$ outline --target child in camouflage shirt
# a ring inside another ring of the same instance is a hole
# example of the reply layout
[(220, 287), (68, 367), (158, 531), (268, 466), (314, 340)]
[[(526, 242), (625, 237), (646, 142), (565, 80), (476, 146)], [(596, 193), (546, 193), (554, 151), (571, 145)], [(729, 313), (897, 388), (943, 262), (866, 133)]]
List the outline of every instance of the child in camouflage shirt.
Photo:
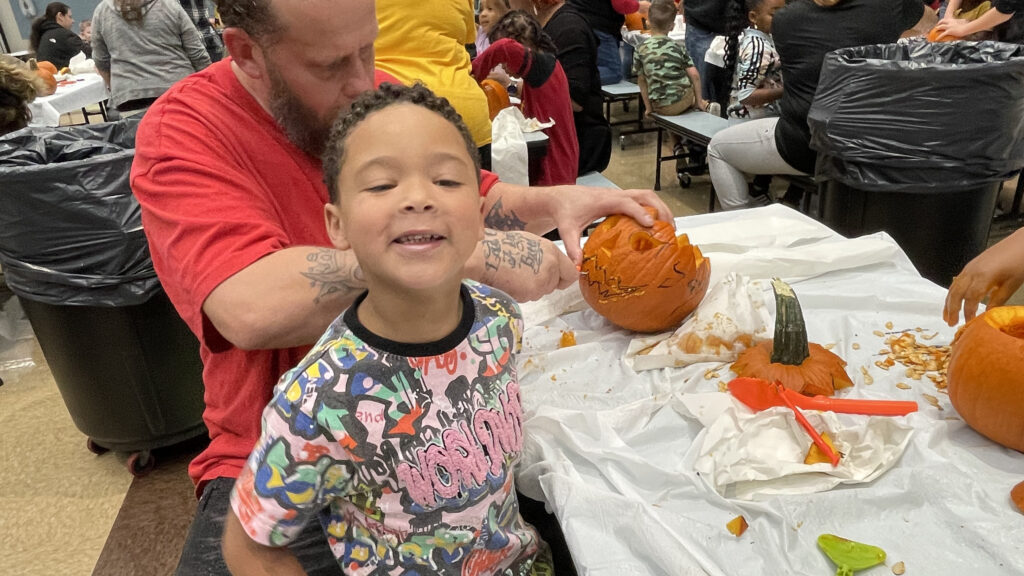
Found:
[[(699, 75), (690, 57), (682, 46), (667, 36), (673, 27), (677, 8), (672, 0), (655, 0), (649, 9), (648, 20), (651, 30), (651, 37), (635, 48), (633, 68), (637, 76), (647, 116), (653, 112), (665, 115), (679, 115), (691, 109), (701, 110), (720, 116), (721, 109), (718, 103), (705, 101), (701, 96), (701, 88)], [(680, 144), (678, 136), (673, 135), (673, 143), (678, 150)]]

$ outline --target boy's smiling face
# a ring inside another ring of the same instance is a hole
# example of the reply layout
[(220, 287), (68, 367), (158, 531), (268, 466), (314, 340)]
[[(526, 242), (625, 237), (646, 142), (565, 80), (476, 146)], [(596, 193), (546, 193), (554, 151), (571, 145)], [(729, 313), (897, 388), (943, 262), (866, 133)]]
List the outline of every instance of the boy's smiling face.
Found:
[(326, 205), (325, 212), (329, 236), (338, 249), (353, 249), (372, 292), (378, 282), (402, 293), (441, 288), (461, 282), (465, 263), (483, 236), (478, 176), (464, 139), (456, 127), (438, 113), (410, 103), (398, 103), (371, 113), (349, 133), (346, 139), (338, 179), (338, 202)]

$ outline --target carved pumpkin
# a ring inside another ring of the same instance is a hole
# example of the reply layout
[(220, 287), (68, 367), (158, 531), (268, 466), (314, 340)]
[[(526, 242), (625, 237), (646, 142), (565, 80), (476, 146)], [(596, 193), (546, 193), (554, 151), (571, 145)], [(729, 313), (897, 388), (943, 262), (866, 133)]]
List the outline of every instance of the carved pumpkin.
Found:
[[(677, 237), (669, 222), (656, 221), (651, 229), (624, 215), (614, 215), (606, 219), (593, 230), (584, 246), (580, 280), (580, 287), (585, 300), (597, 312), (618, 326), (640, 332), (657, 332), (675, 328), (699, 305), (707, 290), (711, 264), (683, 233)], [(654, 218), (658, 213), (652, 208), (646, 209)]]
[(951, 403), (966, 423), (984, 436), (1004, 446), (1024, 452), (1024, 306), (994, 307), (969, 322), (959, 331), (952, 344), (947, 372), (948, 390)]
[(39, 63), (34, 59), (30, 59), (28, 63), (30, 70), (36, 74), (36, 76), (42, 80), (42, 84), (37, 84), (37, 95), (44, 96), (52, 95), (56, 90), (56, 80), (52, 72), (46, 67), (40, 67), (40, 64), (49, 64), (50, 69), (54, 66), (47, 62)]
[(487, 78), (483, 80), (480, 84), (486, 96), (488, 104), (490, 118), (493, 120), (501, 110), (511, 105), (508, 93), (505, 87), (495, 80)]
[(741, 377), (751, 377), (781, 383), (787, 388), (809, 395), (821, 395), (832, 396), (836, 390), (854, 385), (845, 371), (845, 362), (838, 356), (815, 343), (808, 343), (806, 328), (799, 303), (791, 287), (776, 277), (772, 282), (776, 303), (776, 318), (774, 339), (763, 342), (740, 353), (731, 370)]

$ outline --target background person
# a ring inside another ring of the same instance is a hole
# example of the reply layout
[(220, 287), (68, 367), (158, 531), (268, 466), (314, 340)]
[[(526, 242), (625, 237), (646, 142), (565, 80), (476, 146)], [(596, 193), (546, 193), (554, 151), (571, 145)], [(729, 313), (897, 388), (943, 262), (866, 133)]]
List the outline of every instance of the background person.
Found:
[(210, 14), (206, 0), (179, 0), (181, 4), (199, 32), (211, 61), (215, 62), (224, 57), (224, 48), (220, 35), (214, 26), (215, 18)]
[(959, 321), (961, 305), (965, 323), (976, 316), (979, 304), (987, 299), (987, 307), (994, 307), (1002, 305), (1024, 284), (1024, 227), (987, 249), (968, 263), (954, 279), (948, 291), (942, 316), (949, 326), (955, 326)]
[(620, 50), (622, 39), (621, 31), (625, 21), (625, 15), (636, 13), (646, 16), (651, 3), (646, 0), (570, 0), (571, 4), (586, 17), (598, 41), (597, 52), (597, 63), (601, 85), (618, 83), (623, 80), (624, 68)]
[(13, 57), (5, 55), (0, 55), (0, 136), (26, 127), (31, 120), (32, 115), (28, 105), (36, 98), (41, 87), (41, 80), (28, 67), (25, 63)]
[[(775, 13), (771, 25), (771, 32), (782, 63), (783, 95), (780, 101), (780, 117), (748, 121), (722, 130), (713, 137), (708, 148), (709, 169), (714, 187), (723, 208), (727, 210), (747, 207), (751, 201), (746, 174), (812, 174), (817, 154), (810, 147), (810, 133), (807, 121), (825, 54), (839, 48), (895, 42), (907, 30), (928, 30), (936, 19), (934, 12), (917, 0), (864, 0), (795, 0)], [(787, 195), (786, 201), (794, 203), (798, 200)]]
[(103, 0), (97, 7), (93, 16), (93, 57), (97, 70), (109, 87), (111, 104), (121, 113), (136, 114), (144, 112), (155, 100), (175, 83), (189, 75), (210, 65), (210, 59), (194, 25), (177, 0)]
[(53, 2), (48, 4), (43, 15), (37, 18), (32, 24), (30, 36), (30, 48), (35, 52), (37, 61), (49, 61), (59, 70), (69, 66), (70, 59), (84, 49), (84, 43), (80, 37), (70, 30), (74, 22), (71, 9), (68, 5), (61, 2)]

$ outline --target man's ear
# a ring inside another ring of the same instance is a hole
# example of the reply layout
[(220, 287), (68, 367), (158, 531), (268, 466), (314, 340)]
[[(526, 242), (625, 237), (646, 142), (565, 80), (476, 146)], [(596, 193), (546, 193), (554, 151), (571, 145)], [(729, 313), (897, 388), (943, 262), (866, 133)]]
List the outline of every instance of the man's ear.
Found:
[(230, 27), (224, 29), (222, 36), (224, 44), (234, 63), (248, 76), (256, 80), (262, 79), (266, 76), (265, 55), (258, 43), (241, 28)]
[(347, 250), (352, 247), (347, 238), (340, 211), (337, 205), (333, 203), (327, 203), (324, 207), (325, 222), (328, 235), (333, 246), (339, 250)]

